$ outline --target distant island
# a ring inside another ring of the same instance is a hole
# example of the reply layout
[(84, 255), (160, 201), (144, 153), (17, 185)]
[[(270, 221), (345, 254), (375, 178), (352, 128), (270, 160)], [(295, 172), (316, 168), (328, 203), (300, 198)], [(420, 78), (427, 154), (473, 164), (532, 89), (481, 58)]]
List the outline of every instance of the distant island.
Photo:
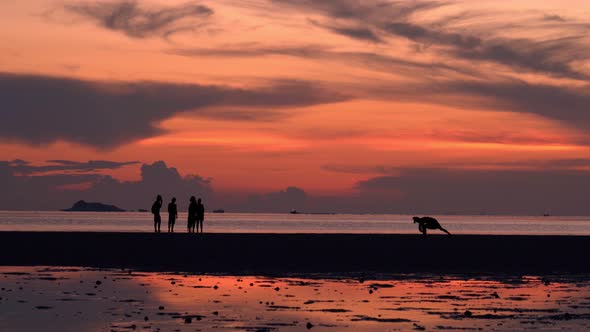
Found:
[(126, 211), (113, 205), (109, 205), (101, 203), (95, 202), (85, 202), (83, 199), (73, 204), (72, 208), (60, 210), (63, 211), (67, 211), (90, 212), (124, 212)]

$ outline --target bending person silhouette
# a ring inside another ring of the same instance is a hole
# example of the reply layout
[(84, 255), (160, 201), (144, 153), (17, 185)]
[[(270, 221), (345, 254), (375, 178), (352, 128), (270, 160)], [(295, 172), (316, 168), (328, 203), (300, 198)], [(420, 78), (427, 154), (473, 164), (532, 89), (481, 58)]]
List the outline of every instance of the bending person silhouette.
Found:
[(177, 210), (176, 199), (177, 198), (172, 198), (171, 202), (168, 205), (168, 217), (169, 215), (168, 222), (168, 232), (174, 232), (174, 228), (175, 222), (178, 216)]
[(161, 219), (160, 214), (160, 210), (162, 206), (162, 202), (163, 202), (161, 195), (157, 195), (156, 201), (152, 204), (151, 211), (154, 216), (154, 231), (156, 232), (160, 232)]
[(427, 229), (438, 229), (446, 233), (451, 237), (451, 233), (449, 232), (441, 226), (437, 219), (430, 217), (413, 217), (413, 222), (419, 224), (418, 227), (419, 230), (426, 238), (427, 234)]
[(187, 225), (187, 229), (189, 233), (194, 232), (195, 225), (196, 221), (197, 209), (197, 205), (196, 200), (194, 196), (190, 196), (190, 203), (188, 208)]
[(200, 225), (201, 233), (203, 233), (203, 226), (205, 209), (203, 204), (200, 202), (202, 202), (200, 197), (197, 202), (196, 218), (197, 228), (197, 232), (199, 232), (199, 227)]

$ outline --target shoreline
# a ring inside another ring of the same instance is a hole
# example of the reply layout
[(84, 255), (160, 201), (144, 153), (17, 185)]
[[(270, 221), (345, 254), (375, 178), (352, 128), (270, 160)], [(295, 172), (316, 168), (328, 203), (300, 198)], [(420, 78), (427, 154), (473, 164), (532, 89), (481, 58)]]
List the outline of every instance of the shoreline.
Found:
[(534, 273), (549, 274), (590, 272), (590, 266), (583, 255), (590, 244), (590, 236), (484, 235), (430, 235), (426, 238), (410, 234), (289, 234), (231, 233), (212, 233), (198, 234), (174, 233), (54, 232), (21, 232), (1, 231), (0, 236), (0, 266), (79, 266), (101, 268), (125, 268), (149, 271), (262, 275), (292, 273), (368, 273)]

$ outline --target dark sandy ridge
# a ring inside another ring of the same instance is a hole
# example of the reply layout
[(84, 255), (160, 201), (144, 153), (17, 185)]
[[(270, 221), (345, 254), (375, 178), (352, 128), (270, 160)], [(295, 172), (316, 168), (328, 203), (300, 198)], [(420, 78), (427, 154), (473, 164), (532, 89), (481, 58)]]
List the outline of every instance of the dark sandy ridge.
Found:
[(510, 235), (430, 235), (424, 239), (421, 235), (393, 234), (214, 234), (159, 233), (55, 232), (0, 232), (0, 265), (11, 265), (82, 266), (104, 268), (126, 268), (153, 271), (182, 271), (200, 273), (233, 273), (257, 275), (291, 273), (515, 273), (575, 273), (590, 272), (590, 263), (586, 255), (590, 248), (590, 236), (532, 236)]

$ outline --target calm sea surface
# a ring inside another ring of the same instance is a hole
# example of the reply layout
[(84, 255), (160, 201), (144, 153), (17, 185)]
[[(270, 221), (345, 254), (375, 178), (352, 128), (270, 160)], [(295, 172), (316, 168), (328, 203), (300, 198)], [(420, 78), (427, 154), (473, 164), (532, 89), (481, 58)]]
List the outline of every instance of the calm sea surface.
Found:
[[(205, 232), (256, 233), (418, 233), (417, 226), (413, 224), (410, 215), (371, 215), (333, 214), (327, 215), (295, 214), (231, 213), (216, 214), (208, 213), (205, 220)], [(116, 213), (104, 212), (5, 211), (0, 211), (0, 231), (103, 231), (126, 232), (153, 232), (153, 220), (151, 213), (129, 212)], [(459, 234), (525, 234), (590, 235), (590, 217), (528, 216), (491, 216), (443, 215), (436, 216), (443, 226), (451, 232)], [(184, 232), (186, 228), (186, 213), (181, 213), (174, 229), (178, 232)], [(162, 214), (162, 232), (167, 228), (167, 214)]]

